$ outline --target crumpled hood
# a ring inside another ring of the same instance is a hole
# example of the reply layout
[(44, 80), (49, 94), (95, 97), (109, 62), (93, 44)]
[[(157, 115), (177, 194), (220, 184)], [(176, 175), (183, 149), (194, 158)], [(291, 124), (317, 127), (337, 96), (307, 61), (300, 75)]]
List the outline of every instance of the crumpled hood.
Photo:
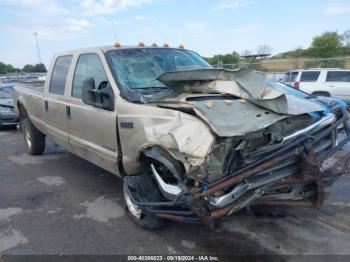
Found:
[(266, 85), (266, 74), (257, 71), (241, 69), (237, 70), (215, 69), (197, 69), (193, 70), (189, 70), (170, 72), (165, 73), (157, 79), (174, 90), (175, 93), (197, 93), (220, 94), (232, 95), (236, 97), (244, 99), (254, 104), (270, 110), (276, 113), (281, 114), (298, 115), (313, 112), (323, 111), (322, 107), (316, 103), (291, 94), (285, 93), (280, 90), (272, 88)]
[(12, 98), (0, 98), (0, 106), (3, 106), (14, 107), (14, 102)]
[(153, 102), (158, 104), (159, 106), (179, 110), (193, 110), (201, 119), (207, 123), (218, 136), (223, 137), (243, 136), (247, 134), (261, 130), (285, 118), (317, 112), (323, 112), (325, 108), (320, 104), (302, 97), (276, 89), (266, 85), (266, 77), (264, 73), (250, 70), (238, 70), (234, 71), (222, 69), (201, 69), (197, 70), (191, 70), (171, 72), (165, 73), (157, 79), (173, 89), (175, 94), (171, 95), (167, 94), (162, 97), (151, 97), (148, 102)]
[(245, 100), (210, 100), (206, 101), (198, 101), (193, 108), (197, 115), (211, 126), (212, 129), (221, 137), (225, 137), (242, 136), (265, 128), (278, 121), (288, 117), (288, 115), (283, 115), (275, 113), (269, 110), (265, 110)]
[(269, 126), (278, 121), (291, 116), (289, 115), (278, 114), (270, 110), (262, 108), (252, 103), (242, 99), (226, 99), (221, 96), (204, 96), (188, 95), (190, 94), (181, 96), (180, 101), (174, 101), (166, 103), (156, 103), (157, 106), (185, 112), (193, 111), (196, 115), (209, 125), (216, 134), (221, 137), (226, 137), (243, 136), (249, 133), (261, 130)]

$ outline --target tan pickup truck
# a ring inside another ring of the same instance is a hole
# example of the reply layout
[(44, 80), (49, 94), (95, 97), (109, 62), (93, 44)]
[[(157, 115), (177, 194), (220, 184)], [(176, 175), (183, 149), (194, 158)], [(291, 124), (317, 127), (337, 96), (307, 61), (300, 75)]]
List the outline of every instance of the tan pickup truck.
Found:
[[(333, 153), (349, 141), (348, 116), (344, 102), (331, 98), (315, 98), (281, 83), (268, 80), (263, 73), (246, 69), (229, 70), (212, 68), (204, 59), (194, 52), (180, 48), (133, 46), (134, 47), (116, 45), (63, 52), (56, 55), (53, 59), (45, 84), (19, 84), (15, 86), (15, 105), (19, 115), (28, 154), (37, 155), (44, 153), (46, 136), (75, 154), (123, 178), (126, 208), (130, 217), (142, 227), (152, 229), (160, 227), (165, 219), (194, 223), (202, 221), (211, 226), (244, 208), (255, 205), (276, 205), (310, 207), (320, 207), (325, 196), (325, 189), (348, 169), (348, 156), (335, 157)], [(339, 130), (344, 130), (340, 140)]]

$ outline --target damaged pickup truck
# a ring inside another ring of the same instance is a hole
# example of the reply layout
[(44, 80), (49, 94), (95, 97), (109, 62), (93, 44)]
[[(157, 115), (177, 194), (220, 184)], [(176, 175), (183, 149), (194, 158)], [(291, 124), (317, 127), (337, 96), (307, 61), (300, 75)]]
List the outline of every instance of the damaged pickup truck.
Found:
[[(315, 98), (281, 83), (265, 79), (265, 74), (247, 69), (229, 70), (213, 68), (196, 53), (184, 49), (152, 46), (121, 47), (119, 44), (115, 46), (75, 50), (58, 54), (54, 57), (46, 82), (42, 87), (19, 84), (15, 86), (16, 104), (27, 149), (30, 154), (37, 155), (44, 153), (46, 136), (75, 154), (123, 178), (126, 209), (132, 220), (143, 228), (154, 229), (162, 225), (165, 219), (186, 222), (203, 222), (211, 226), (244, 208), (255, 205), (276, 205), (319, 208), (324, 200), (326, 189), (340, 176), (349, 170), (349, 155), (334, 157), (334, 153), (348, 142), (350, 133), (345, 103), (331, 98)], [(338, 130), (345, 130), (341, 136)]]

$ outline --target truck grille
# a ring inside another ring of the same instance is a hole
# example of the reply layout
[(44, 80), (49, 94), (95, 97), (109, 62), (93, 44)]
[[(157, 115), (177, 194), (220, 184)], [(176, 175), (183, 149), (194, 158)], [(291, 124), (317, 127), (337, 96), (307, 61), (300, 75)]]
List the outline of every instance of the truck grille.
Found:
[[(298, 176), (305, 172), (303, 170), (307, 165), (307, 173), (311, 176), (316, 174), (316, 169), (312, 168), (311, 162), (306, 165), (303, 159), (313, 159), (313, 162), (318, 169), (320, 166), (330, 164), (334, 158), (330, 158), (324, 159), (325, 156), (336, 146), (337, 130), (331, 123), (319, 129), (306, 135), (301, 135), (301, 142), (297, 144), (288, 151), (290, 152), (295, 151), (295, 154), (284, 161), (265, 170), (255, 175), (260, 177), (265, 176), (280, 176), (282, 173), (284, 177), (294, 176)], [(286, 145), (281, 145), (276, 147), (272, 146), (269, 150), (268, 148), (245, 155), (244, 158), (245, 166), (252, 164), (262, 158), (275, 153)], [(301, 145), (304, 147), (303, 152), (297, 152)], [(309, 171), (314, 170), (314, 172)]]

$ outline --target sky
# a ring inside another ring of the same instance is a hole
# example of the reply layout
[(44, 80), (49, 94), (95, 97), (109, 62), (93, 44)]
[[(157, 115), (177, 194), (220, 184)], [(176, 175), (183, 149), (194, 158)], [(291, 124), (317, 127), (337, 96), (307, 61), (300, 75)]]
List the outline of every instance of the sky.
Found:
[(336, 31), (340, 33), (350, 29), (350, 0), (231, 0), (66, 0), (0, 0), (0, 61), (6, 63), (21, 67), (25, 64), (36, 64), (39, 60), (36, 49), (34, 32), (37, 32), (42, 62), (48, 65), (54, 53), (71, 49), (103, 45), (112, 45), (117, 41), (124, 45), (135, 45), (143, 40), (147, 46), (155, 42), (161, 45), (166, 42), (175, 47), (183, 43), (187, 49), (191, 49), (206, 57), (218, 54), (236, 52), (241, 53), (245, 50), (255, 51), (259, 45), (268, 45), (272, 47), (274, 54), (302, 47), (310, 47), (313, 37), (327, 31)]

